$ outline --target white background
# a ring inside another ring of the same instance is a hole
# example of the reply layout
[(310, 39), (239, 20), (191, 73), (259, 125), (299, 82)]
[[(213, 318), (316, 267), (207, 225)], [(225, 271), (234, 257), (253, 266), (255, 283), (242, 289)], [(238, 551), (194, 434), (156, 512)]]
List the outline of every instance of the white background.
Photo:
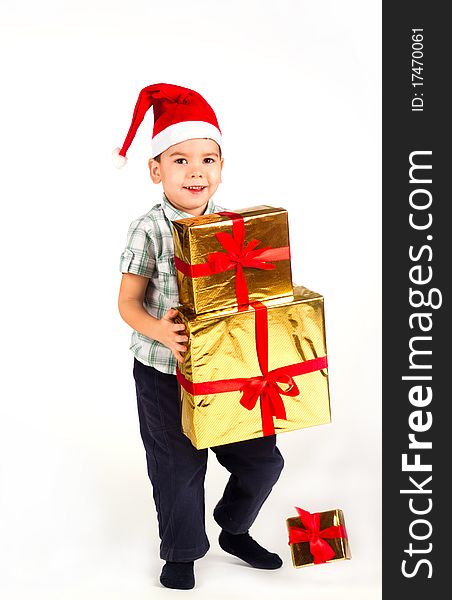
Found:
[[(380, 598), (381, 538), (380, 259), (381, 9), (379, 1), (232, 1), (0, 0), (2, 70), (1, 118), (2, 276), (1, 313), (2, 353), (1, 404), (0, 593), (4, 599), (134, 599), (181, 597), (160, 586), (157, 524), (139, 431), (129, 342), (131, 331), (118, 314), (119, 262), (129, 223), (160, 200), (161, 188), (151, 184), (147, 170), (153, 111), (146, 117), (130, 150), (128, 166), (118, 172), (111, 164), (111, 150), (123, 143), (140, 88), (162, 81), (197, 89), (215, 109), (225, 140), (225, 168), (216, 201), (229, 208), (268, 204), (289, 209), (294, 281), (324, 294), (333, 423), (278, 436), (286, 467), (250, 533), (284, 558), (284, 568), (274, 572), (255, 571), (221, 552), (217, 542), (218, 528), (210, 515), (228, 477), (211, 452), (206, 482), (206, 523), (212, 549), (196, 564), (197, 588), (188, 594), (195, 598), (287, 597), (323, 600)], [(313, 512), (340, 507), (345, 513), (353, 559), (304, 569), (292, 568), (284, 519), (295, 514), (294, 504)]]

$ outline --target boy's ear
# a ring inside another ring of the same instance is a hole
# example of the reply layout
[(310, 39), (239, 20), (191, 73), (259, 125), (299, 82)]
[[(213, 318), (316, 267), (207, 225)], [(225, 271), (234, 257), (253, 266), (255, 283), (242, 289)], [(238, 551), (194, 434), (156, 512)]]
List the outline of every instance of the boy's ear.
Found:
[(220, 182), (222, 181), (221, 176), (221, 174), (224, 162), (224, 158), (221, 158), (220, 163)]
[(160, 166), (159, 162), (152, 158), (150, 158), (148, 162), (148, 164), (150, 172), (150, 176), (153, 182), (157, 184), (161, 182)]

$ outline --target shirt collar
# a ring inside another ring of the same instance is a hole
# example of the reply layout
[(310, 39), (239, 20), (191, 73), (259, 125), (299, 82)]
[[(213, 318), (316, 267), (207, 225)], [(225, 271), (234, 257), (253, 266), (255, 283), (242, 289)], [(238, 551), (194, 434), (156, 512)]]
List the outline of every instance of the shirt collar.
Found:
[[(193, 218), (193, 215), (182, 211), (174, 207), (170, 202), (163, 192), (162, 205), (163, 211), (167, 219), (170, 221), (187, 218)], [(203, 214), (210, 214), (216, 212), (215, 206), (211, 197), (208, 203), (206, 209)]]

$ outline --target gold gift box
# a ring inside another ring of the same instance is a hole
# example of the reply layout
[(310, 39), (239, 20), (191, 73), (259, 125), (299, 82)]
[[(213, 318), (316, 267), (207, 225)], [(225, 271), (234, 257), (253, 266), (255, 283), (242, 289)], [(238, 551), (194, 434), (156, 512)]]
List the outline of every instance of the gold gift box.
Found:
[[(297, 568), (314, 565), (314, 558), (310, 550), (310, 542), (303, 542), (290, 544), (293, 566)], [(324, 539), (336, 554), (332, 559), (325, 561), (327, 563), (339, 560), (351, 559), (351, 554), (349, 544), (347, 537), (336, 537), (338, 538)], [(345, 520), (342, 510), (337, 509), (320, 512), (320, 530), (333, 526), (337, 526), (341, 525), (345, 528)], [(290, 536), (290, 527), (305, 528), (299, 516), (296, 517), (291, 517), (286, 519), (287, 528)]]
[[(244, 247), (253, 240), (260, 240), (259, 244), (255, 247), (255, 251), (269, 247), (275, 252), (285, 254), (281, 249), (285, 249), (286, 259), (272, 261), (270, 256), (265, 262), (273, 264), (274, 268), (270, 270), (245, 266), (243, 270), (248, 290), (249, 301), (260, 301), (278, 297), (290, 296), (293, 292), (289, 251), (288, 215), (285, 209), (266, 206), (258, 206), (232, 211), (243, 216), (244, 226)], [(176, 268), (179, 260), (195, 269), (201, 265), (207, 266), (209, 254), (221, 253), (227, 256), (226, 250), (215, 234), (226, 233), (237, 238), (232, 218), (216, 213), (172, 221)], [(236, 291), (236, 266), (227, 270), (201, 276), (190, 276), (178, 270), (178, 282), (180, 303), (198, 314), (214, 310), (219, 310), (247, 303), (238, 301)]]
[[(197, 449), (205, 448), (264, 436), (263, 430), (260, 401), (250, 410), (240, 404), (242, 393), (240, 389), (217, 393), (198, 394), (187, 391), (186, 387), (221, 380), (258, 377), (262, 375), (256, 348), (255, 318), (256, 314), (253, 308), (217, 311), (196, 315), (186, 307), (178, 307), (179, 314), (177, 320), (184, 323), (189, 340), (183, 363), (178, 365), (178, 378), (186, 380), (180, 386), (182, 422), (182, 429)], [(268, 326), (268, 371), (310, 361), (326, 357), (323, 296), (300, 286), (294, 288), (294, 295), (283, 301), (279, 298), (261, 303), (267, 308)], [(298, 395), (291, 397), (282, 394), (287, 419), (273, 418), (274, 433), (280, 433), (331, 422), (327, 368), (326, 363), (324, 368), (292, 377), (299, 389)]]

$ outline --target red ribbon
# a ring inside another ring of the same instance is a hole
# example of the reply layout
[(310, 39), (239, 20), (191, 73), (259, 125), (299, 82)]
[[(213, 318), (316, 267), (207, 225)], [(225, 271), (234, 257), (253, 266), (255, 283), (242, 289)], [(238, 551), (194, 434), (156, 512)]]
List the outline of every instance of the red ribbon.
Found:
[(277, 248), (266, 247), (255, 249), (260, 244), (260, 240), (253, 239), (245, 245), (245, 225), (243, 216), (237, 213), (226, 211), (218, 212), (221, 216), (226, 216), (232, 220), (232, 235), (222, 231), (214, 234), (225, 251), (209, 253), (208, 262), (190, 265), (175, 256), (175, 265), (177, 269), (187, 276), (194, 277), (201, 277), (226, 271), (232, 269), (236, 269), (236, 298), (239, 305), (249, 304), (248, 288), (243, 268), (252, 268), (268, 270), (274, 269), (275, 265), (268, 262), (272, 262), (290, 259), (290, 253), (289, 246)]
[[(299, 395), (299, 389), (293, 378), (294, 376), (327, 368), (327, 356), (321, 357), (268, 371), (268, 321), (267, 308), (261, 302), (255, 302), (251, 304), (255, 310), (255, 331), (257, 356), (262, 375), (249, 378), (240, 378), (199, 383), (189, 382), (177, 368), (177, 378), (181, 386), (193, 395), (203, 395), (242, 390), (241, 405), (250, 410), (254, 408), (259, 398), (260, 400), (261, 417), (263, 436), (271, 435), (275, 433), (273, 418), (287, 419), (285, 409), (281, 394), (292, 397)], [(288, 385), (287, 389), (282, 388), (279, 384)]]
[[(264, 436), (275, 434), (273, 417), (286, 420), (285, 406), (280, 394), (294, 397), (299, 394), (299, 389), (292, 376), (283, 368), (269, 373), (268, 368), (268, 319), (267, 308), (260, 301), (252, 304), (255, 311), (255, 335), (257, 356), (262, 375), (250, 378), (241, 389), (242, 395), (240, 402), (247, 410), (252, 410), (260, 397), (260, 403), (262, 426)], [(288, 389), (282, 389), (278, 383), (288, 384)]]
[(309, 542), (310, 547), (310, 551), (314, 559), (314, 564), (323, 563), (331, 559), (335, 556), (335, 552), (325, 539), (348, 538), (344, 525), (331, 526), (320, 531), (320, 513), (311, 513), (295, 506), (304, 528), (301, 528), (293, 526), (289, 527), (289, 544), (305, 542)]

